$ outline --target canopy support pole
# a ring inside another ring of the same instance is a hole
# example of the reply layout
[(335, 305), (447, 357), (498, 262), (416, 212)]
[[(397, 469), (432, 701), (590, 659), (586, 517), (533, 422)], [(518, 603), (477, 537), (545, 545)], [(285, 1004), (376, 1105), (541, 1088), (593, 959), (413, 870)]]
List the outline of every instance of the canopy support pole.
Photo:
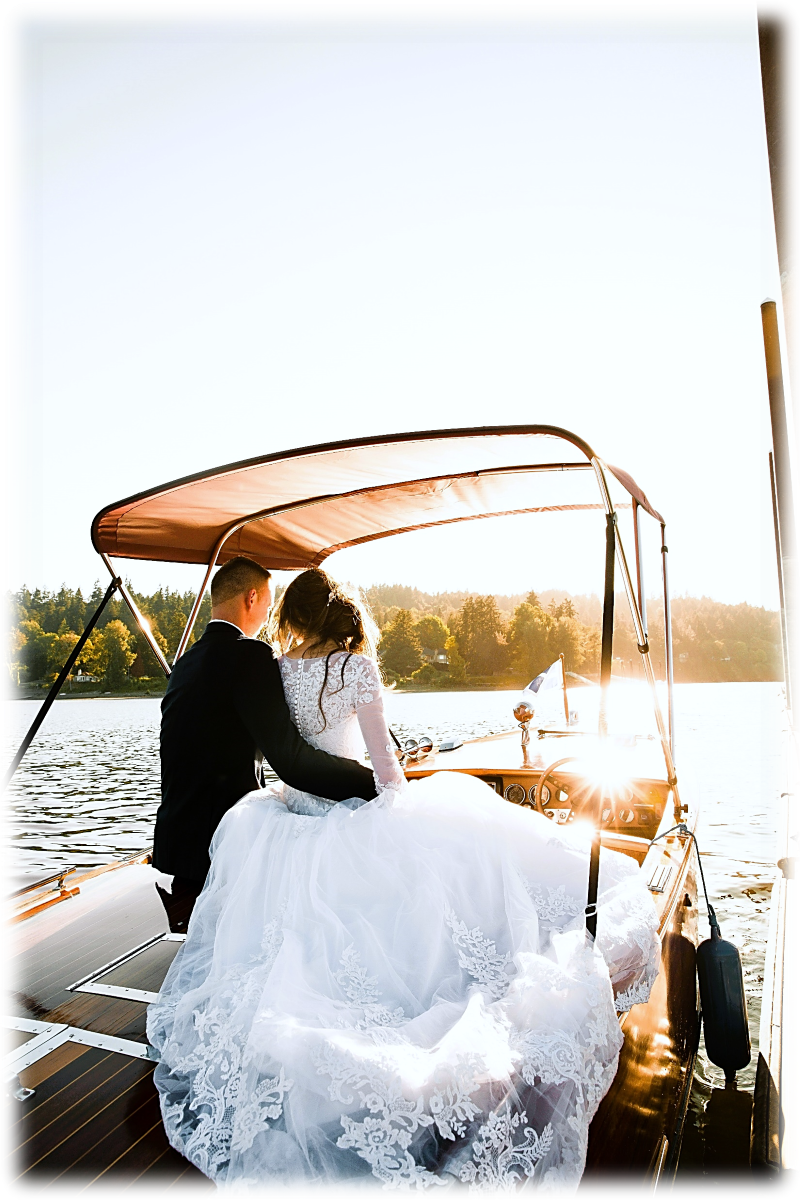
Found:
[(121, 585), (121, 580), (115, 576), (112, 580), (100, 604), (92, 616), (69, 655), (46, 697), (5, 774), (3, 786), (7, 786), (37, 733), (62, 687), (69, 675), (102, 613), (115, 592)]
[(216, 563), (218, 553), (216, 549), (208, 565), (201, 585), (188, 618), (173, 660), (173, 666), (183, 654), (186, 648), (197, 618), (213, 570)]
[(786, 629), (786, 656), (785, 681), (788, 710), (792, 712), (790, 697), (794, 689), (794, 645), (796, 537), (791, 460), (776, 302), (764, 301), (761, 308), (773, 448), (774, 490), (774, 506), (777, 510), (780, 554), (778, 566), (783, 592)]
[(218, 539), (209, 559), (206, 572), (190, 613), (173, 660), (173, 666), (185, 651), (199, 612), (213, 570), (217, 563), (221, 550), (229, 537), (262, 514), (238, 520), (229, 526)]
[(780, 622), (786, 695), (786, 705), (790, 713), (792, 709), (791, 696), (791, 685), (789, 669), (788, 643), (786, 625), (786, 608), (784, 591), (780, 534), (773, 455), (770, 451), (768, 457), (772, 500), (774, 532), (778, 567), (778, 579), (780, 614)]
[[(617, 559), (619, 564), (645, 673), (651, 691), (654, 714), (662, 746), (669, 785), (672, 791), (676, 822), (682, 820), (686, 810), (680, 800), (672, 751), (672, 743), (666, 727), (659, 702), (654, 672), (647, 639), (625, 554), (618, 523), (615, 526)], [(592, 462), (604, 502), (607, 515), (614, 512), (603, 465), (596, 456)], [(665, 595), (665, 639), (669, 664), (672, 660), (671, 627), (669, 617), (669, 596), (667, 588)], [(670, 706), (672, 696), (671, 675), (668, 675)], [(664, 542), (664, 526), (662, 522), (662, 551), (667, 551)]]
[(600, 703), (599, 732), (601, 737), (606, 737), (608, 733), (608, 692), (611, 680), (612, 668), (614, 613), (614, 578), (617, 514), (612, 510), (606, 514), (606, 543), (604, 596), (602, 622), (600, 677), (601, 695)]
[(171, 675), (171, 669), (168, 662), (155, 639), (148, 623), (141, 613), (127, 588), (117, 574), (108, 556), (101, 551), (100, 556), (116, 583), (122, 597), (134, 618), (139, 628), (167, 678)]
[[(614, 583), (617, 515), (613, 510), (606, 513), (606, 542), (600, 673), (601, 694), (599, 720), (599, 733), (602, 740), (608, 737), (607, 705), (612, 668), (614, 617)], [(602, 797), (599, 790), (594, 802), (592, 842), (590, 856), (587, 901), (585, 913), (587, 934), (593, 939), (597, 937), (597, 903), (600, 857), (600, 817), (602, 809)]]
[(674, 726), (674, 663), (672, 633), (668, 562), (668, 548), (665, 541), (665, 525), (661, 524), (661, 544), (664, 609), (665, 644), (665, 668), (668, 697), (668, 712), (670, 747), (674, 756), (675, 731)]
[(632, 506), (634, 529), (636, 571), (638, 600), (645, 637), (647, 640), (648, 630), (644, 577), (641, 523), (639, 512), (640, 504), (634, 498)]

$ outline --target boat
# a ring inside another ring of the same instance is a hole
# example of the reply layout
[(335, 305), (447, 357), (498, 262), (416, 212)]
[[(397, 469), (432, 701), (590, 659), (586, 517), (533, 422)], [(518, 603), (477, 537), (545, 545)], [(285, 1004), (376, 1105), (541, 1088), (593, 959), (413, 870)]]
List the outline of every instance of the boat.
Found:
[[(776, 878), (772, 891), (769, 934), (766, 949), (750, 1158), (754, 1180), (764, 1192), (774, 1195), (797, 1187), (800, 1171), (800, 1023), (797, 1016), (800, 991), (800, 799), (800, 650), (798, 644), (798, 537), (776, 302), (767, 299), (762, 306), (766, 376), (768, 381), (772, 450), (769, 459), (781, 617), (786, 713), (784, 717), (784, 782), (777, 815)], [(757, 4), (759, 48), (776, 242), (794, 419), (795, 452), (800, 444), (800, 412), (798, 396), (798, 209), (795, 196), (798, 171), (798, 24), (790, 7)]]
[[(586, 1180), (612, 1174), (655, 1186), (675, 1176), (700, 1030), (697, 973), (699, 860), (693, 833), (699, 807), (680, 795), (673, 753), (672, 657), (665, 521), (629, 473), (609, 465), (578, 435), (550, 425), (513, 425), (385, 435), (279, 452), (201, 472), (107, 505), (92, 521), (91, 539), (112, 580), (89, 630), (112, 594), (121, 593), (167, 675), (171, 670), (118, 570), (119, 559), (196, 563), (206, 570), (175, 657), (185, 652), (213, 569), (242, 554), (275, 571), (319, 566), (336, 550), (411, 531), (501, 515), (592, 512), (605, 545), (599, 715), (593, 731), (574, 727), (568, 710), (562, 727), (537, 727), (531, 706), (516, 705), (521, 731), (448, 746), (416, 745), (402, 748), (409, 780), (446, 768), (481, 777), (510, 803), (543, 813), (555, 822), (591, 821), (592, 853), (585, 918), (589, 937), (596, 929), (596, 869), (601, 844), (630, 856), (640, 865), (657, 906), (662, 969), (649, 997), (619, 1016), (624, 1040), (617, 1074), (591, 1125)], [(155, 889), (148, 847), (139, 854), (83, 874), (69, 868), (32, 883), (12, 897), (15, 989), (6, 1024), (14, 1043), (6, 1062), (13, 1100), (14, 1175), (29, 1183), (78, 1182), (85, 1186), (209, 1182), (167, 1144), (152, 1079), (155, 1051), (146, 1043), (145, 1016), (185, 935), (170, 931)], [(616, 736), (609, 710), (616, 581), (624, 590), (652, 703), (655, 733), (643, 738)], [(667, 706), (663, 714), (649, 647), (643, 566), (645, 521), (659, 540), (664, 598)], [(36, 720), (41, 721), (81, 648), (79, 641)], [(596, 770), (612, 753), (616, 762), (613, 776)], [(35, 733), (36, 721), (11, 770)]]

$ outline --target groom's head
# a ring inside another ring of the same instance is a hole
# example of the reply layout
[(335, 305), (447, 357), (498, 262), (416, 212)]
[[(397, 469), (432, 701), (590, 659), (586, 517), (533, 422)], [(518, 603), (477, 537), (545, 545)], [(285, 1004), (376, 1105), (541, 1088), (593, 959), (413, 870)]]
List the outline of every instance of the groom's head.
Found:
[(270, 584), (270, 572), (255, 562), (244, 557), (235, 557), (218, 569), (211, 583), (212, 619), (227, 620), (238, 626), (248, 637), (257, 634), (266, 619), (272, 600)]

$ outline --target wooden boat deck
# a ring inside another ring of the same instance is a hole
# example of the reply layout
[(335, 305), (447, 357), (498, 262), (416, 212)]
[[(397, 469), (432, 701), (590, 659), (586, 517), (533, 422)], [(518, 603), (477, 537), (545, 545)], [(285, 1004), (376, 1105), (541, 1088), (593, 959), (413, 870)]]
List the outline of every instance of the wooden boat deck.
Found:
[[(50, 1182), (127, 1187), (140, 1183), (164, 1189), (188, 1184), (214, 1186), (168, 1144), (163, 1128), (157, 1094), (152, 1079), (154, 1061), (70, 1040), (63, 1042), (18, 1073), (19, 1085), (34, 1092), (26, 1100), (9, 1099), (9, 1146), (14, 1162), (11, 1178), (42, 1185)], [(71, 990), (71, 986), (134, 948), (168, 933), (164, 912), (153, 887), (154, 872), (147, 865), (131, 866), (87, 880), (70, 880), (81, 892), (32, 917), (15, 928), (14, 991), (10, 994), (11, 1017), (119, 1038), (146, 1048), (146, 1003), (116, 996)], [(135, 957), (102, 975), (103, 986), (157, 991), (180, 942), (157, 940)], [(37, 1036), (32, 1030), (8, 1029), (7, 1052), (25, 1047)]]
[(166, 1143), (157, 1096), (152, 1080), (154, 1064), (94, 1048), (66, 1043), (25, 1071), (20, 1079), (36, 1093), (23, 1103), (11, 1101), (19, 1111), (8, 1135), (16, 1163), (15, 1178), (40, 1184), (52, 1182), (129, 1186), (140, 1182), (165, 1188), (181, 1182), (212, 1184)]

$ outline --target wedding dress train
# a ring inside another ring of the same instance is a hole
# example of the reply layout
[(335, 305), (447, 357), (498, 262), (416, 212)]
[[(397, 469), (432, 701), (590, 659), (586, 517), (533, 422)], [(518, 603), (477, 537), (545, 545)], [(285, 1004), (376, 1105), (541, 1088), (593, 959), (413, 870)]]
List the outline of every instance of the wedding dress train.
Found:
[(602, 852), (597, 942), (587, 946), (583, 919), (588, 873), (588, 841), (536, 813), (510, 805), (477, 779), (446, 771), (406, 786), (388, 742), (377, 671), (370, 659), (334, 654), (320, 707), (325, 659), (280, 660), (284, 686), (295, 723), (310, 743), (357, 758), (360, 727), (380, 789), (377, 800), (334, 804), (288, 789), (251, 793), (227, 813), (214, 836), (211, 871), (194, 911), (186, 938), (148, 1015), (149, 1039), (161, 1054), (155, 1075), (169, 1142), (212, 1179), (228, 1186), (331, 1182), (423, 1187), (450, 1184), (478, 1189), (577, 1184), (584, 1168), (589, 1123), (615, 1075), (622, 1038), (617, 1013), (647, 998), (658, 968), (655, 908), (634, 861), (624, 855)]

